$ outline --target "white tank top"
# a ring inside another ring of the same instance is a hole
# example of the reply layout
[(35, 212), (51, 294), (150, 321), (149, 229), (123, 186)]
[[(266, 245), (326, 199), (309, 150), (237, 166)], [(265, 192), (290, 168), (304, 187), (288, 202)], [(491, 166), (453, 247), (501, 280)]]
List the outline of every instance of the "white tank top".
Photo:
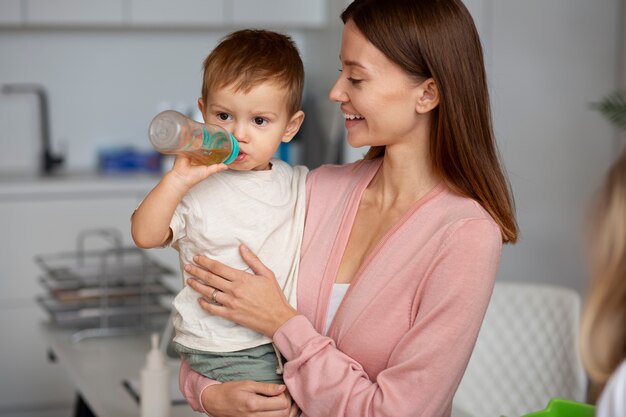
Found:
[(332, 290), (327, 316), (324, 333), (326, 335), (334, 317), (349, 287), (350, 283), (335, 283)]

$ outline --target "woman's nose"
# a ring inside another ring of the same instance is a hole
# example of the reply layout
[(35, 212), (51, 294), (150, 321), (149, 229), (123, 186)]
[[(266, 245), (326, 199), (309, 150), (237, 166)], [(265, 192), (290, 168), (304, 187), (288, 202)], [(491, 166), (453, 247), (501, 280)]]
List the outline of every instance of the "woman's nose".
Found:
[(340, 86), (341, 76), (339, 76), (332, 88), (330, 90), (328, 96), (331, 101), (338, 102), (343, 102), (347, 101), (347, 95)]

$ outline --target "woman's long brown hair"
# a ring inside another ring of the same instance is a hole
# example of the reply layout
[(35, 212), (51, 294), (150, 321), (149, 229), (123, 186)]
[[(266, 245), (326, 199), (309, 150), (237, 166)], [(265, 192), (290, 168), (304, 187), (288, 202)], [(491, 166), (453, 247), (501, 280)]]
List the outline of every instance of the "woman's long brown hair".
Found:
[[(341, 15), (342, 21), (352, 20), (367, 39), (392, 61), (418, 80), (433, 78), (439, 90), (440, 103), (433, 113), (430, 146), (431, 159), (434, 171), (443, 178), (451, 189), (480, 203), (499, 225), (504, 243), (515, 243), (518, 232), (515, 217), (513, 199), (508, 182), (499, 161), (492, 125), (488, 91), (481, 43), (471, 15), (460, 0), (354, 0)], [(372, 159), (384, 155), (385, 147), (371, 147), (364, 159)]]

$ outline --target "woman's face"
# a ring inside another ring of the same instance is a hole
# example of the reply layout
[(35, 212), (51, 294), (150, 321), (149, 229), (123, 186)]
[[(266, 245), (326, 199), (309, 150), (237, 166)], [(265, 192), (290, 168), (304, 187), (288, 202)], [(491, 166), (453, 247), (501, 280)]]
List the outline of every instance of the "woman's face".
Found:
[(424, 123), (423, 116), (416, 111), (416, 104), (423, 91), (419, 88), (419, 84), (397, 65), (388, 59), (384, 54), (365, 38), (352, 21), (348, 21), (344, 26), (340, 56), (341, 66), (339, 77), (329, 93), (329, 98), (340, 103), (348, 135), (347, 140), (352, 147), (389, 145), (414, 140), (416, 128), (420, 123)]

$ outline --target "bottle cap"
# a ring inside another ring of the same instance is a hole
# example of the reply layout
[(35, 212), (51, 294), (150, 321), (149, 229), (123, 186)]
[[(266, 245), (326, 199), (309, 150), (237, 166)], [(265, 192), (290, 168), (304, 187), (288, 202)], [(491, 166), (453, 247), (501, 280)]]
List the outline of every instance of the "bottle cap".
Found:
[(234, 136), (233, 137), (232, 133), (228, 132), (232, 143), (232, 149), (231, 153), (227, 159), (222, 163), (226, 164), (230, 164), (235, 160), (239, 153), (239, 146), (238, 142)]

